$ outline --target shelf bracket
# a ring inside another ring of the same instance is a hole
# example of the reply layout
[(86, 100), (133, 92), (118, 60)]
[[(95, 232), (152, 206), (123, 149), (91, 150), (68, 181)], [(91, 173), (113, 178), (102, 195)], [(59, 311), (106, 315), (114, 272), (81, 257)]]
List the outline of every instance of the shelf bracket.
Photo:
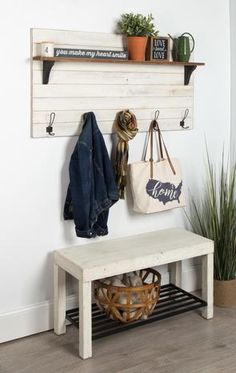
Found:
[(189, 85), (190, 79), (192, 74), (197, 67), (197, 65), (185, 65), (184, 68), (184, 85)]
[(56, 61), (43, 61), (43, 84), (48, 84), (50, 73), (53, 66), (55, 62)]

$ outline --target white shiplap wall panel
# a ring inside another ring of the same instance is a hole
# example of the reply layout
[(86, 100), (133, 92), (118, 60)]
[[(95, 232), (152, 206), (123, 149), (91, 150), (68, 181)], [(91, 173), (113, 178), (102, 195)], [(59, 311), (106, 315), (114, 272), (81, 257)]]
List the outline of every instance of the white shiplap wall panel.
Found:
[[(127, 72), (118, 71), (114, 72), (110, 71), (102, 72), (104, 71), (93, 71), (87, 70), (86, 73), (84, 71), (64, 70), (55, 70), (55, 64), (50, 76), (50, 85), (55, 85), (60, 84), (64, 85), (71, 84), (89, 84), (114, 85), (112, 84), (121, 85), (139, 85), (143, 84), (154, 85), (158, 84), (161, 85), (183, 85), (183, 77), (182, 73), (173, 73), (171, 74), (167, 72), (166, 73), (160, 72), (140, 72)], [(34, 70), (34, 84), (42, 84), (42, 70)]]
[[(42, 62), (32, 60), (32, 133), (34, 137), (48, 137), (46, 130), (51, 112), (55, 111), (56, 117), (53, 130), (56, 136), (69, 136), (78, 135), (83, 113), (90, 111), (95, 112), (102, 133), (109, 133), (113, 132), (115, 118), (118, 111), (129, 108), (137, 115), (139, 131), (147, 131), (150, 121), (153, 117), (156, 109), (160, 109), (159, 125), (164, 130), (181, 130), (179, 123), (183, 116), (186, 108), (190, 110), (186, 125), (192, 128), (193, 118), (193, 84), (184, 87), (184, 68), (180, 66), (127, 64), (76, 62), (56, 62), (51, 72), (48, 86), (42, 84)], [(54, 41), (57, 46), (84, 48), (123, 50), (124, 46), (122, 37), (111, 34), (39, 29), (32, 29), (32, 50), (33, 56), (38, 55), (38, 43), (44, 40)]]
[[(136, 64), (134, 63), (130, 64), (120, 63), (122, 64), (106, 63), (99, 63), (101, 62), (95, 63), (84, 62), (80, 61), (79, 64), (74, 57), (71, 62), (64, 62), (56, 63), (52, 70), (57, 71), (89, 71), (110, 72), (108, 71), (114, 72), (141, 73), (176, 74), (182, 74), (183, 78), (183, 67), (176, 65), (166, 65), (144, 64)], [(42, 72), (42, 63), (36, 60), (34, 63), (34, 71), (41, 70)], [(113, 49), (117, 49), (114, 46)], [(136, 75), (137, 79), (138, 77), (137, 73)], [(79, 46), (76, 47), (79, 48)]]
[(58, 85), (47, 84), (49, 85), (34, 85), (33, 90), (33, 97), (38, 98), (63, 98), (98, 97), (102, 97), (106, 98), (108, 94), (108, 89), (109, 89), (109, 97), (115, 98), (118, 97), (138, 97), (189, 97), (192, 93), (192, 86), (185, 86), (153, 85), (150, 90), (150, 85), (113, 85), (109, 84), (109, 87), (105, 84), (74, 84), (68, 85), (61, 84), (59, 89)]
[(41, 29), (32, 29), (34, 43), (39, 43), (46, 40), (55, 42), (55, 44), (62, 45), (69, 45), (82, 47), (86, 46), (89, 47), (93, 47), (102, 49), (105, 47), (112, 49), (112, 48), (119, 49), (123, 50), (125, 40), (119, 35), (107, 33), (84, 32), (73, 30), (63, 30)]
[(55, 110), (83, 110), (84, 112), (94, 110), (106, 110), (111, 109), (119, 111), (126, 108), (143, 109), (152, 109), (157, 108), (161, 110), (164, 108), (180, 108), (191, 107), (192, 101), (192, 97), (124, 97), (114, 97), (116, 98), (110, 97), (90, 97), (68, 98), (34, 98), (33, 103), (33, 110), (48, 110), (49, 112)]

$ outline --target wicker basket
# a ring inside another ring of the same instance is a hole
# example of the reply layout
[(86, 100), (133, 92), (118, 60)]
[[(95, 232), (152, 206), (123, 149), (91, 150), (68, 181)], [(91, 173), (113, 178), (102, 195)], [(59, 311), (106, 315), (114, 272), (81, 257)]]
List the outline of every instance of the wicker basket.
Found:
[(107, 316), (114, 320), (119, 320), (120, 322), (127, 323), (137, 320), (141, 318), (146, 319), (152, 312), (159, 299), (160, 293), (161, 277), (160, 273), (151, 268), (135, 271), (142, 279), (144, 285), (137, 287), (123, 287), (108, 285), (99, 280), (95, 281), (94, 288), (96, 302), (100, 309), (106, 312)]

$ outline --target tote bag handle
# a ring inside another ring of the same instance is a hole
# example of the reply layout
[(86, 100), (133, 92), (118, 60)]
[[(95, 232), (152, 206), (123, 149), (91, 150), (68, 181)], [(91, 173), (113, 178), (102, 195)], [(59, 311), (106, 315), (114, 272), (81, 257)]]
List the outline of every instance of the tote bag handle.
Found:
[(150, 124), (148, 134), (148, 139), (146, 144), (146, 148), (144, 154), (144, 160), (146, 160), (147, 151), (150, 140), (150, 156), (149, 160), (150, 164), (150, 177), (152, 180), (153, 176), (153, 165), (154, 161), (153, 156), (153, 136), (154, 130), (158, 132), (158, 140), (160, 152), (160, 156), (163, 161), (164, 158), (163, 154), (164, 156), (163, 147), (168, 161), (168, 162), (173, 173), (175, 175), (176, 173), (173, 165), (163, 138), (157, 121), (153, 120)]

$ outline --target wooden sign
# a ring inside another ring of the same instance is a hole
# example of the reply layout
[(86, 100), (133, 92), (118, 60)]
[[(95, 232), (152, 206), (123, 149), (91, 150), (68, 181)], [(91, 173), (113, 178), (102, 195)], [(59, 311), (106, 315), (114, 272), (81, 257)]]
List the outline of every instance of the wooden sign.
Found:
[(97, 59), (126, 60), (128, 59), (128, 52), (126, 51), (105, 50), (83, 49), (79, 49), (59, 48), (54, 48), (54, 57), (59, 57), (76, 58)]
[(170, 44), (170, 40), (169, 37), (151, 37), (149, 40), (146, 56), (147, 61), (148, 60), (156, 60), (169, 61)]

